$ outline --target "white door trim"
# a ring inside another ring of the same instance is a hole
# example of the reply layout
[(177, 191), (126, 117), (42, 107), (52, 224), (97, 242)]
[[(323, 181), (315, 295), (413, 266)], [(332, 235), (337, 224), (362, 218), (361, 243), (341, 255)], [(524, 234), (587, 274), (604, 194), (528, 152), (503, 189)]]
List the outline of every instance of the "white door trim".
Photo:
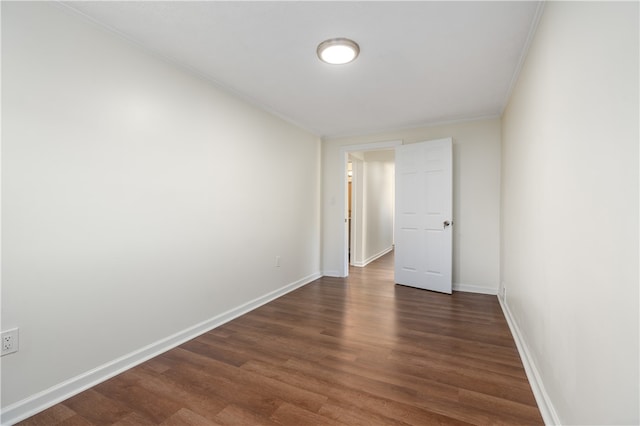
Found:
[(341, 276), (346, 278), (349, 274), (348, 249), (348, 223), (346, 222), (348, 211), (347, 212), (348, 204), (348, 186), (347, 167), (349, 153), (361, 151), (375, 151), (379, 150), (392, 149), (403, 144), (403, 140), (392, 140), (394, 141), (377, 142), (373, 143), (349, 145), (342, 146), (340, 149), (342, 173), (341, 195), (340, 199), (341, 206), (341, 210), (344, 219), (341, 234), (342, 247), (340, 248), (342, 261)]

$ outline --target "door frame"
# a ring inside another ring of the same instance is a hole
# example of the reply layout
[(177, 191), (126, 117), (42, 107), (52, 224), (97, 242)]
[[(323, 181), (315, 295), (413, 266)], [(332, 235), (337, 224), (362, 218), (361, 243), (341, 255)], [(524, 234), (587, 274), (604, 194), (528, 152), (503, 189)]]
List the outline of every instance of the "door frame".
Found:
[(342, 146), (340, 150), (342, 173), (341, 195), (340, 199), (341, 209), (343, 213), (344, 223), (341, 229), (342, 253), (342, 264), (341, 277), (348, 277), (349, 273), (348, 244), (348, 191), (348, 178), (347, 174), (349, 153), (363, 151), (374, 151), (392, 149), (403, 144), (403, 140), (391, 140), (393, 141), (378, 142), (362, 144)]

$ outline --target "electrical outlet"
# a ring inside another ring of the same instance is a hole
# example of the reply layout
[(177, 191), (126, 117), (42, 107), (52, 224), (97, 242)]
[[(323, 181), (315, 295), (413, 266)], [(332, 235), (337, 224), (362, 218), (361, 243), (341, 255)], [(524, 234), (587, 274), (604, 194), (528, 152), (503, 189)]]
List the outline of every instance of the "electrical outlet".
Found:
[(1, 352), (0, 357), (8, 354), (13, 353), (18, 351), (19, 341), (19, 329), (16, 328), (1, 332)]
[(280, 267), (280, 256), (276, 256), (275, 259), (275, 267)]

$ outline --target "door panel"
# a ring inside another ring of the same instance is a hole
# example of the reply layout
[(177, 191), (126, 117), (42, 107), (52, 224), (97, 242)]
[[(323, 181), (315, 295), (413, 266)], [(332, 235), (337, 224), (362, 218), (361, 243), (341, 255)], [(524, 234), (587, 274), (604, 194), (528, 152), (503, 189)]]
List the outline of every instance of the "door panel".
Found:
[(396, 283), (447, 293), (452, 293), (452, 226), (445, 223), (452, 223), (452, 139), (448, 138), (396, 147), (396, 218), (395, 277)]

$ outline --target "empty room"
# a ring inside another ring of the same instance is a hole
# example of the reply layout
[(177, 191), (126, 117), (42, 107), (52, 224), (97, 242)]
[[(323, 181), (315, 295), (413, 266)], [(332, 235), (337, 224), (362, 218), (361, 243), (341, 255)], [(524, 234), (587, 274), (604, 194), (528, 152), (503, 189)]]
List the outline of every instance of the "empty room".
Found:
[(375, 425), (485, 424), (631, 425), (640, 423), (640, 207), (640, 6), (639, 2), (271, 1), (1, 1), (1, 291), (0, 424), (5, 425)]

